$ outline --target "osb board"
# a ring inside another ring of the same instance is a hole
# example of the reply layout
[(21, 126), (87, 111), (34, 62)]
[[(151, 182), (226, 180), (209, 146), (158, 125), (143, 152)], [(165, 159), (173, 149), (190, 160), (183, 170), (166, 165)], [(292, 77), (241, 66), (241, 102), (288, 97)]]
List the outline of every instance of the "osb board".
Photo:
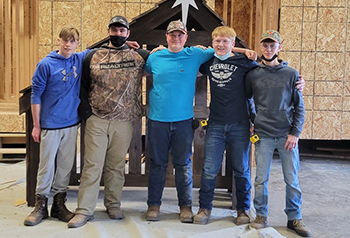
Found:
[(306, 87), (303, 93), (306, 111), (306, 120), (303, 133), (301, 137), (307, 139), (350, 139), (350, 130), (347, 125), (349, 121), (350, 99), (350, 54), (349, 50), (350, 42), (349, 34), (346, 30), (349, 26), (349, 12), (347, 8), (348, 0), (338, 0), (334, 1), (318, 0), (282, 0), (280, 31), (281, 35), (284, 40), (281, 56), (288, 61), (291, 66), (295, 68), (300, 68), (300, 73), (306, 81)]
[(231, 0), (233, 1), (229, 1), (228, 18), (228, 20), (226, 24), (232, 27), (240, 38), (244, 41), (247, 46), (249, 43), (249, 27), (246, 26), (249, 25), (250, 17), (251, 10), (250, 1), (235, 1)]
[(302, 132), (300, 136), (301, 139), (307, 139), (311, 137), (312, 133), (312, 112), (310, 111), (306, 111), (305, 114), (305, 120)]
[(331, 139), (338, 140), (342, 139), (341, 133), (342, 117), (342, 112), (340, 111), (314, 111), (313, 114), (313, 131), (312, 135), (313, 139), (323, 139), (327, 138)]
[(11, 113), (1, 113), (0, 116), (0, 132), (25, 132), (25, 116), (23, 115), (18, 115)]
[[(107, 28), (110, 18), (116, 15), (124, 15), (130, 22), (134, 18), (154, 7), (156, 3), (161, 2), (158, 0), (143, 0), (139, 1), (129, 0), (104, 0), (100, 1), (92, 0), (71, 0), (55, 1), (39, 0), (39, 33), (40, 55), (40, 60), (44, 57), (52, 50), (57, 50), (57, 40), (60, 29), (65, 25), (71, 25), (77, 28), (80, 33), (80, 47), (76, 50), (80, 51), (84, 50), (89, 46), (108, 36), (107, 32)], [(210, 0), (206, 2), (208, 6), (214, 9), (215, 4), (215, 0)]]

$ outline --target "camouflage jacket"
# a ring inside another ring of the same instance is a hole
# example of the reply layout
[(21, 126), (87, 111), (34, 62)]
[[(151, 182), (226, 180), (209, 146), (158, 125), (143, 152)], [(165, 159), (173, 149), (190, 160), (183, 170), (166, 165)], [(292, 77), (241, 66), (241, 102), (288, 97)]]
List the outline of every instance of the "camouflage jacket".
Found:
[(80, 95), (81, 103), (79, 107), (79, 115), (84, 121), (92, 114), (104, 119), (111, 120), (128, 121), (132, 121), (142, 116), (142, 104), (141, 99), (142, 91), (142, 83), (143, 67), (149, 54), (148, 50), (136, 49), (138, 50), (131, 49), (126, 46), (121, 49), (110, 48), (106, 44), (100, 48), (92, 51), (84, 58)]

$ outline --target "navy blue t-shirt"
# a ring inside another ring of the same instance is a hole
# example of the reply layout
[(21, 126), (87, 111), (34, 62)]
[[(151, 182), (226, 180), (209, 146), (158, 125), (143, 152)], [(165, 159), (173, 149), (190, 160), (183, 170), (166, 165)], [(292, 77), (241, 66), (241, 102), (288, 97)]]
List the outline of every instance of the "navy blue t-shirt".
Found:
[(244, 55), (235, 52), (235, 55), (223, 61), (219, 60), (218, 58), (214, 57), (209, 60), (200, 67), (200, 72), (209, 76), (211, 96), (210, 111), (209, 120), (221, 124), (232, 124), (249, 118), (248, 101), (245, 92), (245, 77), (247, 73), (258, 65), (258, 63), (249, 59)]

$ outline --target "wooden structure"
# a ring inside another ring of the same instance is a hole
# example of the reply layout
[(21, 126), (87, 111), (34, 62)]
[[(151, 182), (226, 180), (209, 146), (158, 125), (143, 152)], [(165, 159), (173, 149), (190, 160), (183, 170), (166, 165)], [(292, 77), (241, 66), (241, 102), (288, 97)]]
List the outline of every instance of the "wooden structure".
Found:
[[(165, 45), (165, 33), (167, 25), (171, 21), (181, 19), (181, 6), (172, 9), (175, 0), (160, 2), (156, 7), (134, 19), (130, 24), (131, 34), (129, 40), (135, 40), (141, 45), (147, 45), (148, 50), (160, 45)], [(187, 26), (189, 30), (189, 39), (187, 43), (191, 45), (199, 44), (206, 45), (211, 45), (211, 33), (214, 28), (224, 24), (222, 19), (206, 5), (205, 1), (196, 0), (199, 10), (190, 8), (187, 22)], [(36, 180), (39, 158), (39, 148), (38, 143), (35, 143), (31, 137), (32, 125), (32, 121), (30, 107), (30, 98), (31, 88), (29, 87), (20, 92), (24, 94), (20, 99), (20, 113), (26, 112), (27, 140), (27, 200), (29, 206), (33, 206), (35, 201), (35, 190)], [(142, 124), (141, 119), (135, 123), (133, 138), (129, 150), (129, 172), (126, 176), (125, 186), (147, 186), (147, 166), (148, 158), (146, 150), (146, 172), (142, 175), (141, 170), (142, 144)], [(195, 132), (194, 142), (193, 165), (193, 173), (194, 187), (200, 187), (200, 175), (202, 170), (204, 137), (205, 133), (200, 126)], [(207, 104), (207, 80), (205, 79), (197, 80), (194, 111), (195, 117), (200, 120), (208, 117), (209, 110)], [(218, 176), (217, 183), (218, 188), (232, 189), (232, 172), (228, 163), (224, 172)], [(80, 173), (75, 164), (72, 172), (70, 185), (79, 185)], [(173, 173), (172, 166), (169, 166), (166, 183), (166, 186), (175, 186), (175, 181)], [(81, 151), (80, 166), (83, 167), (84, 150), (83, 131), (82, 129), (81, 142)], [(97, 47), (108, 41), (107, 37), (89, 48)], [(238, 36), (235, 44), (241, 47), (246, 47)], [(151, 87), (150, 80), (147, 80), (147, 92)], [(147, 103), (143, 106), (147, 107)]]
[(25, 113), (26, 121), (26, 198), (28, 206), (35, 206), (35, 193), (39, 160), (39, 144), (34, 141), (31, 134), (33, 127), (33, 119), (31, 113), (31, 105), (30, 101), (31, 93), (31, 86), (30, 86), (20, 91), (22, 94), (19, 101), (20, 106), (19, 111), (20, 115), (21, 114)]
[(233, 27), (238, 35), (246, 41), (246, 45), (250, 48), (256, 51), (260, 54), (260, 50), (259, 41), (261, 35), (265, 30), (270, 29), (274, 29), (279, 30), (279, 22), (280, 16), (281, 0), (248, 0), (244, 1), (232, 0), (215, 0), (215, 9), (218, 14), (223, 18), (227, 25)]
[(3, 108), (9, 108), (18, 107), (19, 89), (26, 87), (30, 84), (31, 77), (33, 74), (38, 59), (39, 51), (39, 29), (38, 20), (39, 16), (37, 13), (39, 9), (39, 4), (38, 0), (33, 0), (29, 1), (23, 0), (8, 0), (4, 1), (0, 1), (0, 69), (0, 106)]
[[(25, 144), (25, 134), (23, 133), (0, 133), (0, 162), (7, 160), (3, 158), (3, 155), (9, 154), (14, 155), (25, 155), (26, 153), (26, 148), (11, 147), (7, 147), (4, 145), (12, 145)], [(9, 161), (13, 161), (17, 159), (15, 159), (9, 159)]]

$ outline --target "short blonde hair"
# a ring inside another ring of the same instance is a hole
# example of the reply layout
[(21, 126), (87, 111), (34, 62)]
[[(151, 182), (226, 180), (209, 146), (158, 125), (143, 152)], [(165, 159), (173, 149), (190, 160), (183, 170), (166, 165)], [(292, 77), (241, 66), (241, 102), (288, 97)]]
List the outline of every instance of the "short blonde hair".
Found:
[(61, 38), (63, 40), (68, 40), (73, 39), (77, 41), (79, 41), (79, 33), (77, 29), (71, 26), (64, 26), (60, 32), (59, 34), (59, 38)]
[(233, 28), (226, 26), (220, 26), (218, 27), (217, 27), (213, 30), (212, 35), (212, 39), (213, 39), (218, 36), (226, 37), (230, 38), (234, 40), (236, 36), (236, 32), (233, 29)]

